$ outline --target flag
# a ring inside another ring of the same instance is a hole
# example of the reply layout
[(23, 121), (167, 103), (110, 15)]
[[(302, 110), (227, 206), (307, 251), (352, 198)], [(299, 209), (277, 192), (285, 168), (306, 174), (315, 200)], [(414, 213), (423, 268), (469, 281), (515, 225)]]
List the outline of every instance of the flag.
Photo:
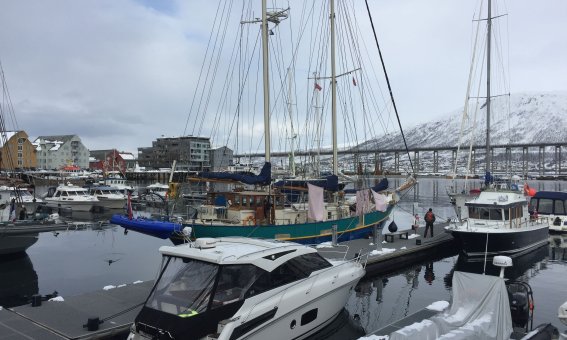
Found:
[(322, 89), (322, 87), (317, 83), (315, 83), (315, 89), (321, 91)]
[(127, 209), (128, 219), (131, 220), (133, 219), (132, 207), (131, 200), (131, 193), (132, 192), (128, 191), (127, 204)]
[(352, 81), (354, 86), (357, 86), (357, 83), (354, 77), (353, 76)]

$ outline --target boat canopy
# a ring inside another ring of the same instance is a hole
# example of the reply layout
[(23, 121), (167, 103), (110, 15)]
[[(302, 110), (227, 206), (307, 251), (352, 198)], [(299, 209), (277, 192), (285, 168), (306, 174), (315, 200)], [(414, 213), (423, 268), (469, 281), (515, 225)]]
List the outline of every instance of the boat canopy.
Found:
[(567, 192), (547, 191), (539, 191), (532, 197), (535, 199), (542, 198), (547, 199), (560, 200), (567, 201)]
[(238, 181), (245, 184), (254, 185), (269, 185), (271, 182), (271, 162), (266, 162), (261, 170), (260, 175), (244, 174), (224, 172), (201, 172), (197, 174), (197, 178), (198, 177), (206, 179), (229, 180)]

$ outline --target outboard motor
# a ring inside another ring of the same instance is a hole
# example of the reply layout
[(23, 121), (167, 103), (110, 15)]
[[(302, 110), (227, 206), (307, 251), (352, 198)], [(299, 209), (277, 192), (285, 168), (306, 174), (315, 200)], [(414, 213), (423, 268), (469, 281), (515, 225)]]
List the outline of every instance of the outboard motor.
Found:
[[(530, 311), (529, 298), (526, 293), (526, 292), (521, 289), (515, 292), (510, 292), (512, 286), (508, 286), (509, 292), (509, 298), (511, 314), (514, 327), (526, 328), (527, 325), (530, 318)], [(517, 287), (513, 288), (517, 290)]]

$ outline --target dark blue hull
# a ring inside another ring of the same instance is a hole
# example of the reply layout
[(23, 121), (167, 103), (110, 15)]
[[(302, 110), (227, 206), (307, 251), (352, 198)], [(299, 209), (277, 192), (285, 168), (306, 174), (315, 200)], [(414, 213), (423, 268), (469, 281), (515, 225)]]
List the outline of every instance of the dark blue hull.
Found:
[(544, 244), (548, 243), (549, 228), (546, 225), (541, 227), (529, 229), (521, 229), (511, 232), (507, 230), (500, 232), (494, 230), (487, 233), (479, 231), (453, 230), (451, 232), (453, 236), (460, 244), (464, 253), (468, 256), (486, 256), (502, 255), (518, 255), (529, 251)]

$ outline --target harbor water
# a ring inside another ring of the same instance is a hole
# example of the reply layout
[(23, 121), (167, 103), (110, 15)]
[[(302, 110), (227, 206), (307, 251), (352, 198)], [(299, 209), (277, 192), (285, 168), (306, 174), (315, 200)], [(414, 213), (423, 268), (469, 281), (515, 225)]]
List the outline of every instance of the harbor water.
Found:
[[(33, 294), (49, 295), (55, 292), (63, 298), (101, 289), (105, 287), (155, 279), (161, 260), (158, 248), (172, 242), (133, 232), (124, 233), (122, 227), (114, 226), (95, 228), (78, 225), (64, 231), (40, 233), (38, 242), (28, 249), (26, 254), (0, 258), (0, 306), (10, 307), (29, 303)], [(497, 275), (497, 270), (489, 263), (467, 262), (456, 253), (448, 257), (432, 255), (421, 262), (401, 267), (392, 272), (362, 279), (351, 296), (343, 312), (335, 322), (312, 338), (317, 339), (354, 339), (377, 330), (440, 300), (451, 301), (451, 279), (455, 270)], [(567, 236), (550, 235), (550, 244), (513, 260), (515, 266), (506, 270), (506, 278), (530, 283), (534, 293), (534, 326), (546, 322), (551, 322), (561, 330), (565, 329), (557, 317), (558, 306), (567, 300), (567, 289), (563, 286), (567, 279)], [(437, 214), (437, 221), (453, 218), (455, 214), (446, 192), (451, 180), (438, 178), (422, 178), (416, 187), (405, 194), (391, 218), (402, 229), (408, 229), (414, 212), (422, 216), (429, 207)], [(567, 183), (558, 181), (530, 181), (529, 185), (537, 190), (567, 191)], [(73, 215), (73, 219), (85, 221), (107, 221), (111, 213)], [(397, 187), (404, 179), (392, 179), (389, 187)]]

